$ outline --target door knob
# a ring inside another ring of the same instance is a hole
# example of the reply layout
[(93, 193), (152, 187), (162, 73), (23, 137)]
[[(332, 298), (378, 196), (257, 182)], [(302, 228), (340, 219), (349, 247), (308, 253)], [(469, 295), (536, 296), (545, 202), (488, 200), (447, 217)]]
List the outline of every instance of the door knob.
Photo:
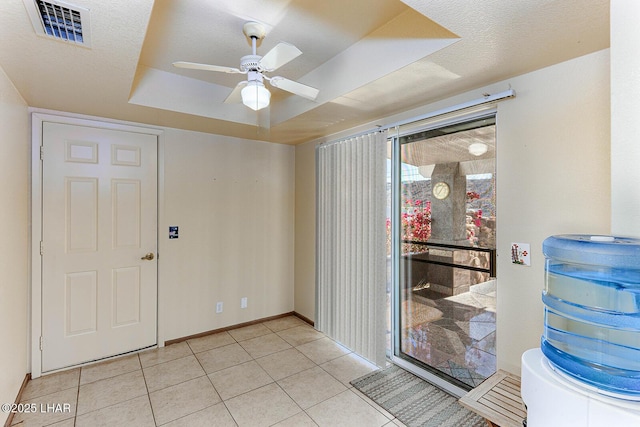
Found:
[(153, 260), (154, 258), (154, 253), (151, 252), (145, 255), (146, 256), (141, 257), (141, 260)]

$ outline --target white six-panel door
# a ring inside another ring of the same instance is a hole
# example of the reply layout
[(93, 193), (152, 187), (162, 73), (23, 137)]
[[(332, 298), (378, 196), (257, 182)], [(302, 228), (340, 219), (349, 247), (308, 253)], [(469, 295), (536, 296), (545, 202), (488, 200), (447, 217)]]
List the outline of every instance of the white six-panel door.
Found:
[(42, 203), (42, 373), (135, 350), (156, 344), (157, 314), (157, 136), (123, 131), (45, 122), (43, 126)]

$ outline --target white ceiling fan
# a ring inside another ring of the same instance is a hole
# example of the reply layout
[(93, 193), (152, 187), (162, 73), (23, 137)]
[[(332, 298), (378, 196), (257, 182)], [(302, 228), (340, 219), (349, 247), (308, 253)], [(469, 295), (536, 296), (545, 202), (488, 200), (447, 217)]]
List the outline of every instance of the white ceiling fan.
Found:
[(246, 22), (243, 28), (244, 34), (252, 40), (252, 54), (241, 57), (240, 68), (195, 63), (181, 61), (172, 63), (175, 67), (229, 73), (247, 74), (247, 80), (238, 83), (234, 89), (224, 102), (229, 103), (242, 102), (250, 108), (257, 111), (269, 105), (271, 94), (264, 85), (263, 80), (269, 81), (272, 86), (314, 101), (319, 93), (318, 89), (278, 76), (268, 77), (264, 73), (271, 72), (279, 68), (303, 53), (293, 45), (285, 42), (280, 42), (264, 56), (257, 55), (257, 41), (265, 38), (265, 29), (262, 24), (255, 22)]

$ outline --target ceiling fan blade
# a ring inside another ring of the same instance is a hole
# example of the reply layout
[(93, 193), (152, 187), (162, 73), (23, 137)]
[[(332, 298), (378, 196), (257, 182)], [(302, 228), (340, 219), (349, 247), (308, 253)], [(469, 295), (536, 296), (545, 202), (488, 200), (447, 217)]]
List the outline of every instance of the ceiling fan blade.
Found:
[(284, 65), (302, 54), (300, 50), (292, 44), (284, 42), (280, 42), (266, 54), (262, 58), (259, 63), (259, 64), (264, 71), (272, 71)]
[(224, 103), (238, 103), (242, 102), (241, 90), (246, 86), (248, 82), (246, 81), (240, 81), (235, 87), (225, 100)]
[(305, 85), (279, 76), (274, 77), (270, 78), (271, 85), (278, 88), (289, 92), (294, 94), (311, 100), (315, 100), (319, 93), (319, 90), (310, 86)]
[(221, 66), (205, 64), (196, 63), (181, 61), (173, 62), (173, 66), (180, 68), (192, 69), (201, 70), (221, 72), (228, 73), (242, 73), (242, 71), (236, 68)]

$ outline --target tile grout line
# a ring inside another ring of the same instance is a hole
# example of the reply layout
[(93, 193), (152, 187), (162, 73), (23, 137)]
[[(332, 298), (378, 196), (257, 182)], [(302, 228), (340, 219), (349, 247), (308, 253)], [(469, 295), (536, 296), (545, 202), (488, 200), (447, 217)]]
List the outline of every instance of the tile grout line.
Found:
[[(285, 394), (301, 411), (283, 420), (279, 421), (280, 422), (284, 421), (288, 419), (292, 418), (300, 413), (304, 413), (308, 418), (312, 420), (313, 423), (317, 425), (315, 421), (307, 411), (303, 408), (300, 405), (282, 386), (279, 382), (294, 375), (311, 370), (320, 366), (316, 362), (310, 359), (294, 346), (290, 347), (294, 349), (301, 354), (307, 359), (311, 361), (315, 366), (293, 374), (287, 376), (279, 380), (275, 380), (267, 371), (267, 373), (274, 381), (275, 383)], [(281, 350), (282, 351), (286, 351), (289, 349)], [(285, 339), (281, 337), (283, 340)], [(256, 363), (258, 363), (256, 359)], [(287, 342), (289, 341), (284, 340)]]
[[(180, 418), (187, 417), (196, 413), (212, 407), (218, 404), (218, 403), (222, 403), (229, 414), (236, 424), (238, 424), (226, 405), (219, 392), (216, 388), (211, 379), (210, 375), (202, 365), (202, 363), (187, 341), (187, 344), (196, 360), (200, 366), (212, 387), (220, 400), (220, 402), (214, 403), (193, 413), (186, 415)], [(229, 334), (233, 340), (237, 343), (237, 340), (230, 334)], [(216, 348), (225, 347), (223, 346), (213, 348), (205, 351), (208, 351)]]
[[(280, 333), (298, 327), (302, 327), (307, 325), (293, 325), (277, 331), (261, 323), (270, 333), (249, 338), (239, 341), (229, 333), (234, 342), (226, 345), (238, 344), (242, 349), (248, 353), (251, 360), (257, 364), (267, 375), (276, 386), (295, 404), (300, 411), (286, 419), (291, 418), (301, 413), (303, 413), (316, 424), (315, 420), (311, 416), (307, 411), (312, 408), (346, 391), (350, 391), (355, 394), (350, 384), (346, 386), (346, 390), (341, 391), (333, 396), (324, 399), (316, 403), (309, 408), (303, 409), (298, 403), (282, 386), (280, 382), (295, 375), (312, 370), (318, 367), (331, 378), (343, 386), (346, 385), (342, 381), (314, 360), (313, 360), (297, 348), (328, 337), (334, 345), (342, 346), (316, 329), (312, 329), (317, 332), (320, 332), (321, 336), (315, 337), (309, 341), (303, 342), (297, 345), (291, 344), (297, 341), (290, 336), (291, 342), (284, 338)], [(268, 372), (261, 365), (258, 360), (272, 355), (291, 350), (295, 349), (299, 355), (311, 363), (311, 367), (302, 370), (288, 375), (277, 380)], [(227, 406), (227, 402), (232, 399), (247, 394), (264, 386), (253, 389), (232, 397), (226, 400), (222, 399), (210, 376), (213, 373), (207, 373), (197, 354), (212, 350), (216, 348), (224, 347), (224, 345), (204, 350), (196, 353), (187, 339), (186, 344), (190, 354), (157, 363), (147, 366), (143, 366), (142, 359), (139, 353), (137, 359), (139, 368), (142, 374), (148, 403), (149, 403), (154, 424), (157, 425), (156, 415), (151, 400), (149, 387), (146, 376), (145, 369), (150, 368), (185, 358), (193, 356), (196, 360), (202, 371), (207, 378), (220, 399), (220, 402), (224, 404), (225, 409), (237, 425), (237, 421)], [(241, 342), (271, 334), (276, 335), (287, 343), (290, 347), (286, 349), (282, 349), (259, 357), (254, 357), (242, 346)], [(80, 367), (76, 388), (76, 410), (73, 419), (74, 426), (76, 425), (78, 414), (78, 405), (80, 396), (80, 392), (82, 373), (82, 367)], [(396, 418), (390, 418), (378, 408), (377, 408), (356, 394), (359, 399), (362, 400), (390, 421), (392, 421)], [(346, 353), (330, 358), (321, 364), (325, 364), (340, 358), (347, 356), (354, 352), (348, 351)], [(87, 384), (91, 384), (99, 381), (133, 373), (135, 370), (100, 379)], [(186, 414), (176, 419), (184, 418), (216, 405), (218, 403), (214, 403), (190, 414)], [(201, 377), (197, 377), (169, 386), (165, 387), (160, 390), (190, 381)], [(89, 414), (105, 408), (100, 408), (86, 413)], [(124, 402), (120, 402), (106, 407), (114, 406)], [(193, 339), (196, 340), (204, 337), (200, 337)], [(237, 364), (230, 367), (238, 366), (241, 364)], [(135, 399), (143, 395), (130, 399), (129, 400)]]
[[(304, 413), (317, 425), (310, 416), (282, 387), (278, 382), (278, 380), (275, 380), (272, 375), (267, 372), (258, 361), (259, 358), (252, 356), (241, 344), (236, 338), (232, 336), (236, 342), (238, 344), (248, 353), (252, 360), (251, 361), (257, 364), (273, 382), (262, 386), (239, 394), (230, 398), (226, 400), (221, 399), (227, 411), (230, 415), (236, 424), (239, 425), (238, 421), (233, 414), (227, 405), (228, 401), (239, 397), (240, 396), (245, 395), (249, 393), (272, 384), (274, 384), (282, 390), (301, 411), (283, 420), (277, 422), (281, 422), (293, 417), (300, 413)], [(265, 325), (263, 325), (274, 334), (279, 337), (279, 334), (274, 330)], [(290, 349), (284, 349), (261, 357), (266, 357), (270, 355), (289, 350)], [(255, 337), (246, 339), (241, 341), (247, 341), (254, 338), (260, 338), (258, 337), (269, 335), (267, 334)], [(315, 366), (319, 366), (315, 362), (309, 359)], [(235, 365), (225, 369), (229, 369), (240, 365)], [(292, 345), (287, 341), (281, 337), (280, 338), (282, 339), (290, 345)], [(210, 374), (206, 374), (211, 382)], [(286, 328), (282, 330), (291, 329), (292, 328)], [(295, 349), (294, 345), (290, 347)], [(301, 351), (300, 354), (304, 355)], [(249, 363), (248, 361), (244, 363)], [(312, 367), (308, 369), (313, 369)], [(300, 351), (296, 349), (298, 352)], [(291, 376), (296, 374), (292, 374)], [(284, 378), (288, 378), (288, 376)]]
[[(157, 366), (185, 358), (193, 356), (196, 360), (200, 366), (204, 374), (203, 376), (207, 377), (214, 390), (220, 399), (219, 403), (223, 402), (217, 390), (211, 381), (206, 371), (199, 360), (187, 340), (187, 347), (192, 354), (188, 355), (149, 366), (148, 368)], [(180, 417), (163, 424), (164, 425), (189, 416), (201, 411), (205, 410), (216, 405), (218, 403), (214, 403), (210, 405), (200, 409), (192, 413), (186, 414)], [(199, 376), (194, 378), (193, 378), (153, 391), (158, 392), (162, 390), (182, 384), (203, 377)], [(155, 413), (153, 410), (153, 406), (151, 403), (150, 395), (151, 393), (146, 382), (146, 375), (145, 378), (145, 384), (147, 388), (147, 393), (151, 408), (154, 419), (154, 424), (159, 427), (155, 418)], [(143, 372), (144, 377), (144, 368), (142, 368)]]
[(397, 418), (392, 414), (363, 393), (352, 385), (348, 390), (350, 390), (357, 396), (366, 403), (384, 416), (390, 421), (392, 421)]
[[(187, 345), (192, 354), (196, 359), (202, 370), (212, 386), (214, 390), (220, 399), (220, 403), (223, 403), (227, 411), (236, 424), (238, 424), (238, 422), (229, 409), (226, 402), (232, 399), (243, 395), (255, 390), (255, 389), (245, 392), (231, 398), (226, 401), (221, 397), (219, 392), (216, 388), (211, 379), (210, 375), (214, 373), (207, 373), (207, 372), (201, 362), (198, 358), (196, 353), (194, 352), (192, 347), (189, 344), (187, 339)], [(254, 337), (239, 341), (231, 334), (229, 334), (236, 344), (240, 345), (246, 353), (246, 349), (242, 346), (241, 341), (247, 341), (254, 338), (257, 338), (271, 334), (278, 334), (269, 328), (265, 324), (265, 326), (270, 332), (270, 333)], [(272, 381), (270, 384), (276, 384), (286, 395), (286, 391), (282, 390), (282, 388), (277, 382), (269, 373), (265, 371), (265, 372), (269, 377)], [(257, 361), (257, 359), (247, 352), (251, 358), (253, 363), (254, 361), (264, 372), (264, 370), (261, 366)], [(196, 413), (216, 405), (218, 403), (215, 403), (199, 410), (193, 413)], [(221, 345), (223, 346), (216, 347), (198, 352), (203, 353), (214, 349), (224, 347), (225, 345)], [(225, 369), (232, 368), (241, 365), (242, 364), (237, 364)], [(184, 418), (193, 414), (187, 414), (182, 417), (178, 418), (179, 419)], [(289, 396), (296, 405), (303, 411), (297, 403)], [(187, 380), (179, 384), (181, 384), (191, 380)], [(224, 370), (224, 368), (220, 370), (215, 372), (218, 372)], [(228, 345), (233, 345), (233, 343), (229, 343)], [(188, 355), (183, 357), (189, 357)], [(250, 363), (248, 361), (244, 363)], [(285, 351), (284, 349), (280, 351)], [(152, 366), (157, 366), (156, 364)], [(271, 354), (278, 353), (276, 352)], [(260, 388), (262, 387), (258, 387), (258, 389)], [(178, 360), (179, 359), (173, 359)], [(291, 347), (294, 348), (296, 347)], [(167, 362), (162, 362), (165, 363)], [(154, 420), (155, 422), (155, 417)]]
[[(119, 405), (145, 396), (150, 400), (148, 391), (147, 389), (147, 393), (143, 395), (136, 396), (129, 399), (99, 408), (79, 415), (76, 412), (76, 416), (74, 418), (75, 421), (79, 417), (85, 416), (99, 411)], [(130, 371), (129, 373), (121, 374), (122, 375), (132, 374), (131, 373)], [(152, 412), (152, 416), (153, 415), (153, 411), (152, 406), (151, 408)], [(150, 405), (151, 407), (151, 402), (149, 401)], [(155, 422), (155, 416), (154, 418), (154, 424)], [(145, 389), (146, 387), (146, 382), (145, 384)], [(75, 422), (74, 420), (74, 424), (75, 426)], [(110, 377), (113, 378), (115, 377)]]
[(78, 410), (79, 403), (80, 399), (80, 389), (82, 374), (82, 366), (79, 371), (78, 378), (77, 391), (76, 400), (75, 411), (73, 419), (73, 426), (75, 427), (77, 422)]
[[(298, 326), (294, 326), (290, 328), (286, 328), (279, 331), (275, 331), (265, 325), (268, 329), (272, 331), (272, 333), (278, 336), (286, 342), (291, 346), (290, 348), (281, 350), (262, 356), (258, 358), (255, 357), (250, 354), (249, 355), (252, 359), (252, 361), (256, 363), (269, 377), (273, 381), (270, 384), (276, 384), (279, 388), (279, 389), (283, 391), (300, 410), (301, 411), (297, 413), (286, 419), (291, 418), (296, 415), (300, 413), (304, 413), (308, 417), (317, 425), (315, 421), (307, 411), (307, 410), (302, 408), (288, 392), (280, 385), (279, 381), (281, 381), (292, 376), (315, 368), (315, 367), (319, 367), (321, 369), (340, 384), (344, 385), (342, 382), (327, 371), (314, 361), (310, 359), (303, 353), (297, 349), (297, 346), (293, 346), (291, 343), (277, 333), (288, 329), (292, 329)], [(267, 372), (258, 361), (258, 359), (282, 352), (290, 350), (290, 349), (294, 349), (311, 362), (315, 365), (310, 368), (304, 370), (287, 376), (278, 380), (274, 379), (272, 375)], [(245, 395), (263, 387), (265, 387), (269, 384), (263, 386), (262, 386), (252, 390), (247, 391), (236, 396), (234, 396), (226, 400), (222, 400), (222, 403), (224, 403), (225, 407), (237, 425), (237, 421), (229, 409), (227, 405), (227, 401), (237, 398), (240, 396)], [(327, 336), (323, 334), (323, 336), (301, 344), (300, 345), (308, 344), (308, 343), (319, 340)], [(306, 408), (309, 409), (325, 401), (335, 397), (335, 395), (314, 404), (310, 408)], [(246, 339), (241, 341), (247, 341), (251, 339), (258, 338), (269, 334), (264, 334), (266, 335), (262, 335), (255, 337)], [(242, 347), (241, 342), (234, 338), (239, 345), (246, 351), (245, 347)], [(330, 361), (340, 357), (345, 356), (343, 355), (329, 360)], [(373, 408), (379, 412), (381, 412), (377, 408)], [(235, 367), (239, 365), (234, 365)], [(209, 375), (211, 374), (207, 374), (207, 376)], [(387, 418), (385, 414), (386, 419)], [(207, 351), (209, 350), (204, 350)], [(230, 368), (225, 368), (228, 369)], [(215, 390), (215, 385), (214, 388)], [(280, 420), (283, 421), (285, 420)]]
[(151, 399), (146, 377), (139, 354), (138, 355), (138, 363), (139, 361), (141, 372), (142, 370), (143, 379), (145, 383), (145, 388), (147, 392), (147, 399), (149, 403), (150, 408), (153, 419), (154, 424), (156, 427), (158, 426), (155, 413)]

